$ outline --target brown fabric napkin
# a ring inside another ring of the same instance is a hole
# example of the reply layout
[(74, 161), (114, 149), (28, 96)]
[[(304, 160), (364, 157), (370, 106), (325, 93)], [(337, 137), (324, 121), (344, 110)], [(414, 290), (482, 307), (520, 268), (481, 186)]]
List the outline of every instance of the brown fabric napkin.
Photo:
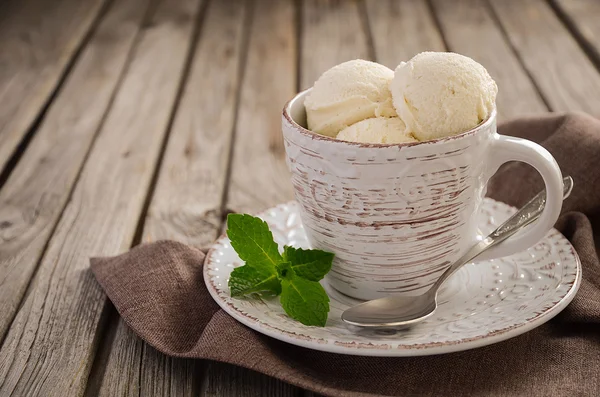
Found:
[[(574, 301), (558, 316), (546, 324), (526, 334), (495, 345), (469, 351), (437, 356), (406, 358), (380, 358), (347, 356), (315, 351), (287, 344), (259, 334), (240, 324), (220, 309), (205, 289), (202, 274), (203, 252), (176, 242), (163, 241), (134, 248), (128, 253), (112, 258), (91, 259), (92, 271), (123, 318), (140, 337), (165, 354), (221, 361), (252, 369), (307, 389), (331, 396), (370, 396), (379, 395), (402, 396), (600, 396), (600, 266), (591, 227), (600, 228), (600, 121), (582, 114), (567, 114), (517, 120), (502, 124), (500, 133), (524, 137), (542, 143), (556, 158), (564, 173), (574, 177), (575, 187), (571, 197), (565, 201), (563, 213), (556, 226), (575, 246), (583, 265), (583, 283)], [(490, 196), (516, 206), (520, 205), (542, 188), (541, 179), (531, 167), (517, 163), (504, 166), (489, 184)]]

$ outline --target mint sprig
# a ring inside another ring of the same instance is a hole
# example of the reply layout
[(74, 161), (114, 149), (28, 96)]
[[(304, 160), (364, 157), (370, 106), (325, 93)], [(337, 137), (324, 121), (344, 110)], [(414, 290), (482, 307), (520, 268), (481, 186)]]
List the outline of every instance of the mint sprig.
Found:
[(282, 256), (265, 221), (246, 214), (228, 214), (228, 229), (227, 234), (231, 241), (232, 247), (246, 264), (233, 270), (230, 276), (229, 285), (232, 297), (237, 297), (255, 294), (262, 295), (280, 295), (280, 301), (285, 312), (291, 317), (305, 325), (314, 326), (324, 326), (329, 312), (329, 298), (319, 282), (331, 269), (334, 254), (319, 250), (311, 250), (284, 246)]

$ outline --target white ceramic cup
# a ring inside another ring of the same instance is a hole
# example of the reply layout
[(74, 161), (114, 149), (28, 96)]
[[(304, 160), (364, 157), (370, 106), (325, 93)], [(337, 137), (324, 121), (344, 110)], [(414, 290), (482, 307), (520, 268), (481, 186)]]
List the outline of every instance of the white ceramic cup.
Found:
[(489, 179), (504, 162), (521, 161), (536, 167), (545, 182), (547, 194), (546, 206), (539, 220), (523, 231), (485, 253), (480, 259), (497, 258), (525, 250), (543, 238), (558, 218), (562, 204), (562, 177), (558, 165), (548, 151), (531, 141), (497, 134), (495, 110), (485, 122), (465, 133), (431, 141), (403, 144), (366, 144), (345, 142), (311, 132), (307, 129), (304, 102), (308, 90), (299, 94), (286, 104), (283, 111), (283, 136), (296, 199), (300, 205), (303, 225), (312, 247), (335, 253), (335, 259), (327, 280), (334, 288), (347, 295), (361, 299), (373, 299), (392, 294), (416, 295), (425, 292), (449, 265), (478, 240), (477, 220)]

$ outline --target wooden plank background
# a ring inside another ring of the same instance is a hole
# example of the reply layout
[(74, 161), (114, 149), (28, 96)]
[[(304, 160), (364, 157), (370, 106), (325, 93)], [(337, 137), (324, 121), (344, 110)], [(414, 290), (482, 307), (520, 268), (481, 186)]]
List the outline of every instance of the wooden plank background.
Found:
[(124, 251), (131, 246), (157, 160), (163, 143), (190, 47), (192, 32), (199, 2), (194, 0), (161, 1), (145, 22), (130, 64), (96, 141), (34, 277), (0, 351), (0, 395), (54, 396), (83, 394), (99, 338), (106, 306), (106, 298), (89, 270), (89, 257), (93, 255), (109, 255)]
[(295, 92), (311, 86), (323, 71), (343, 61), (358, 58), (375, 60), (391, 68), (423, 50), (454, 51), (467, 55), (484, 64), (499, 85), (498, 105), (500, 120), (550, 111), (584, 111), (600, 117), (600, 3), (594, 0), (246, 0), (6, 0), (0, 7), (0, 274), (0, 396), (315, 396), (311, 393), (254, 372), (225, 364), (169, 358), (144, 343), (122, 322), (89, 272), (88, 257), (120, 253), (139, 243), (171, 238), (205, 250), (222, 230), (224, 217), (229, 211), (256, 212), (292, 198), (280, 129), (280, 108)]
[(59, 84), (76, 52), (85, 42), (85, 38), (102, 9), (105, 0), (60, 0), (54, 1), (34, 0), (10, 1), (2, 6), (0, 18), (0, 104), (0, 171), (4, 168), (28, 131), (32, 127)]
[(2, 287), (0, 291), (0, 339), (4, 337), (8, 326), (15, 314), (46, 244), (68, 199), (81, 167), (112, 98), (131, 51), (144, 10), (141, 3), (132, 1), (111, 9), (100, 24), (61, 89), (61, 94), (50, 106), (23, 158), (17, 165), (0, 191), (0, 218), (2, 222), (0, 246), (0, 276)]

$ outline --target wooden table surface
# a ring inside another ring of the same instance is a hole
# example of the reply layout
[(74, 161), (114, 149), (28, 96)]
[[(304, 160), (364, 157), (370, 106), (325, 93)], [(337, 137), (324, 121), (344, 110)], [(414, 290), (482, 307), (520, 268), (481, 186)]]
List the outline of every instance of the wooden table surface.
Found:
[(600, 116), (600, 2), (596, 0), (457, 1), (383, 0), (351, 1), (297, 0), (5, 0), (0, 5), (0, 396), (306, 396), (310, 393), (247, 370), (223, 364), (172, 358), (162, 355), (135, 336), (121, 320), (89, 271), (88, 257), (119, 254), (142, 242), (171, 238), (206, 248), (222, 230), (224, 217), (229, 211), (254, 212), (293, 198), (280, 133), (280, 109), (299, 90), (309, 87), (322, 72), (340, 62), (355, 58), (372, 59), (391, 67), (423, 50), (452, 50), (472, 57), (486, 66), (499, 85), (498, 107), (500, 120), (550, 111), (582, 111)]

